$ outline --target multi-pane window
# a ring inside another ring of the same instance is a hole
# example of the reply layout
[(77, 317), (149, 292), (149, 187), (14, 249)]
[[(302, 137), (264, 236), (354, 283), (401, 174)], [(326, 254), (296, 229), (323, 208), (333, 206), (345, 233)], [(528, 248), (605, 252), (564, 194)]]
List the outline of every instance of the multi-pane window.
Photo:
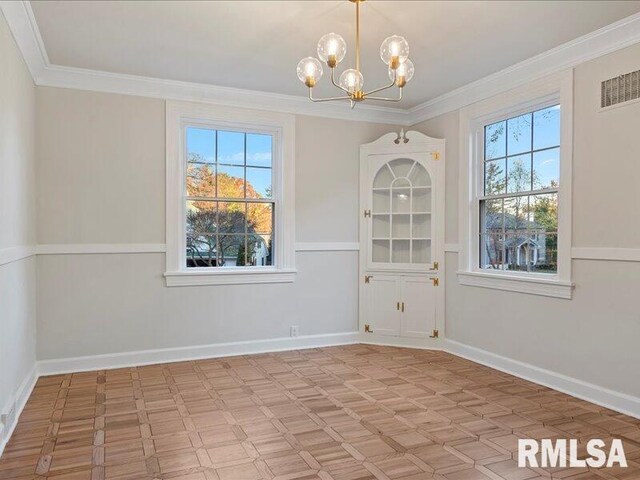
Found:
[(276, 207), (272, 185), (273, 136), (269, 134), (240, 131), (229, 131), (192, 126), (186, 128), (186, 231), (186, 267), (232, 267), (273, 265), (274, 219)]
[(558, 230), (558, 202), (560, 159), (560, 105), (548, 107), (484, 126), (484, 154), (482, 159), (483, 177), (479, 198), (480, 205), (479, 264), (480, 269), (549, 273), (557, 274)]

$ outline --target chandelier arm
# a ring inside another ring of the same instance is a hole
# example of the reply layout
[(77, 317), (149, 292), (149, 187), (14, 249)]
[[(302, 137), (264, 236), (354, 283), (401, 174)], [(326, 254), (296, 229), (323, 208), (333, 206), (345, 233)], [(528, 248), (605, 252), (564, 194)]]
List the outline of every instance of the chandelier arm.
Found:
[(346, 89), (335, 82), (335, 79), (334, 74), (335, 68), (331, 68), (331, 81), (333, 85), (348, 94), (351, 93)]
[(312, 90), (313, 89), (309, 88), (309, 99), (313, 102), (326, 102), (330, 101), (343, 100), (347, 99), (351, 100), (351, 96), (330, 97), (326, 98), (314, 98), (312, 95)]
[(388, 85), (378, 88), (372, 90), (364, 93), (365, 97), (371, 94), (379, 92), (390, 88), (394, 86), (395, 84), (395, 78), (394, 81)]
[(367, 97), (367, 99), (374, 100), (383, 101), (394, 102), (398, 102), (402, 100), (402, 94), (403, 90), (401, 87), (399, 90), (399, 94), (398, 98), (375, 97)]

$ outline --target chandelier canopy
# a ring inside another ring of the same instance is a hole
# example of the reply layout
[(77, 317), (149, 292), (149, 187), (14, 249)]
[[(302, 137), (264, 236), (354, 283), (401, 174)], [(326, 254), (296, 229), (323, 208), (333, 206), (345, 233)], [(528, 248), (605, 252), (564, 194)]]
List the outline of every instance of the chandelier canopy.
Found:
[[(410, 81), (414, 73), (414, 67), (409, 57), (409, 45), (403, 36), (393, 35), (383, 41), (380, 48), (380, 58), (388, 67), (388, 75), (391, 83), (387, 85), (368, 91), (363, 91), (364, 78), (360, 70), (360, 4), (365, 0), (348, 0), (356, 5), (356, 25), (355, 68), (350, 68), (343, 71), (336, 83), (335, 76), (335, 70), (339, 63), (344, 60), (347, 50), (346, 42), (339, 34), (329, 33), (321, 37), (317, 46), (317, 57), (304, 57), (297, 65), (297, 77), (309, 88), (309, 99), (314, 102), (322, 102), (342, 100), (348, 100), (353, 108), (356, 103), (366, 99), (396, 102), (401, 100), (404, 86)], [(326, 98), (314, 98), (313, 89), (321, 78), (323, 74), (322, 60), (330, 70), (332, 84), (345, 94), (339, 96)], [(396, 98), (379, 97), (371, 95), (393, 87), (398, 87), (398, 94)]]

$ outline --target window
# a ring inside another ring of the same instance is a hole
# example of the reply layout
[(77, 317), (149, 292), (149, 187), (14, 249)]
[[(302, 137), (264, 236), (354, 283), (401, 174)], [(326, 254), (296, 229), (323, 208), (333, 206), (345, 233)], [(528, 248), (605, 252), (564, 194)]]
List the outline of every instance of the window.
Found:
[(459, 172), (460, 178), (460, 238), (458, 279), (461, 284), (570, 299), (572, 295), (571, 270), (571, 187), (573, 87), (572, 71), (565, 71), (530, 83), (463, 108), (460, 112), (461, 151)]
[(558, 199), (560, 164), (560, 105), (554, 105), (484, 126), (483, 183), (479, 200), (479, 236), (480, 246), (479, 269), (548, 273), (557, 274), (558, 226)]
[(272, 266), (274, 237), (273, 232), (274, 218), (277, 213), (272, 184), (273, 138), (270, 134), (242, 131), (227, 131), (197, 126), (186, 126), (186, 136), (187, 162), (185, 179), (186, 195), (186, 268), (215, 267)]
[(168, 286), (289, 282), (294, 280), (293, 163), (295, 121), (292, 115), (182, 102), (167, 102), (167, 270), (165, 274)]

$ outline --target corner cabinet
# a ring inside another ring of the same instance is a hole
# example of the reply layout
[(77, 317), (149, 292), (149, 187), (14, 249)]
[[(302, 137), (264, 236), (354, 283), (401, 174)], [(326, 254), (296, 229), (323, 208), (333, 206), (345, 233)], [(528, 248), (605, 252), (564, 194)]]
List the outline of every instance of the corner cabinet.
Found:
[(384, 341), (388, 343), (390, 335), (396, 337), (399, 345), (427, 346), (442, 335), (444, 315), (444, 289), (442, 268), (444, 259), (444, 184), (445, 140), (428, 137), (416, 131), (389, 133), (374, 142), (360, 146), (360, 329), (375, 342), (378, 336), (385, 336)]

